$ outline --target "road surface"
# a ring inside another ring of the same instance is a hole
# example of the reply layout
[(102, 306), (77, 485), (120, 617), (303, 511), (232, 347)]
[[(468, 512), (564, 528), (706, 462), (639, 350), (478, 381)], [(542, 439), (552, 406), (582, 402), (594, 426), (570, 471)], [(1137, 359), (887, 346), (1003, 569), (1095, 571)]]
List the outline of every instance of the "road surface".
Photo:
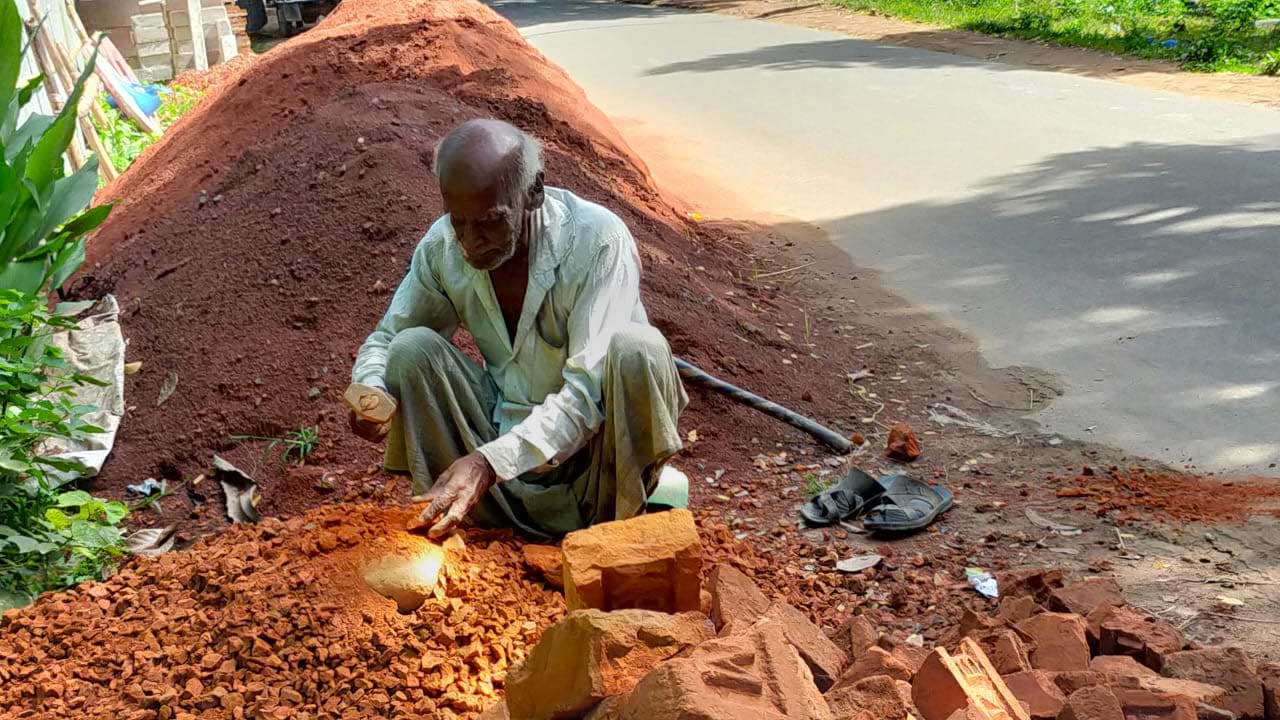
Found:
[(1265, 472), (1280, 456), (1280, 323), (1277, 318), (1280, 230), (1280, 111), (1159, 93), (1119, 84), (880, 44), (793, 26), (714, 15), (583, 0), (491, 0), (537, 47), (566, 70), (609, 116), (644, 120), (646, 131), (681, 140), (690, 161), (753, 208), (818, 224), (861, 266), (882, 270), (891, 288), (975, 338), (992, 365), (1030, 365), (1056, 373), (1068, 391), (1036, 417), (1049, 432), (1106, 443), (1176, 464), (1192, 461), (1201, 468)]

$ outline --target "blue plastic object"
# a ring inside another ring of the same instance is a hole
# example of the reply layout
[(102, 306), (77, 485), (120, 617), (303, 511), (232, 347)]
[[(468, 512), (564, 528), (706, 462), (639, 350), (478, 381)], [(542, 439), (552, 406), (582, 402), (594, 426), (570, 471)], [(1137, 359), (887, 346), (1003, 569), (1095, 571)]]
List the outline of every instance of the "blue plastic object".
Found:
[[(137, 83), (128, 83), (126, 90), (141, 110), (148, 116), (153, 116), (161, 104), (160, 94), (172, 94), (169, 89), (159, 85), (151, 84), (145, 86)], [(108, 103), (112, 108), (116, 108), (116, 101), (108, 94)]]

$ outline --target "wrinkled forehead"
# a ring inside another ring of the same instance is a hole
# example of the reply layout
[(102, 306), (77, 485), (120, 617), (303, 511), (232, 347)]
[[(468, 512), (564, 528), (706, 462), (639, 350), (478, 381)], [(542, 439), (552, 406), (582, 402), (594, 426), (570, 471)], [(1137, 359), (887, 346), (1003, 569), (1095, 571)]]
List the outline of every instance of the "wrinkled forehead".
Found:
[(489, 141), (468, 144), (441, 156), (438, 171), (442, 195), (451, 212), (459, 213), (465, 209), (467, 215), (480, 214), (508, 205), (510, 194), (506, 184), (513, 175), (512, 171), (517, 155), (516, 148)]

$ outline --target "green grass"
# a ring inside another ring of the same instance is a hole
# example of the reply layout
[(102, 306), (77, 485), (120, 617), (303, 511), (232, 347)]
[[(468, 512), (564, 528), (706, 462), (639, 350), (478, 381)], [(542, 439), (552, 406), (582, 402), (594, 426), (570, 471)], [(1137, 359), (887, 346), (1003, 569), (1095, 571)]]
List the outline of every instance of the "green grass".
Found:
[[(118, 110), (107, 105), (106, 94), (101, 94), (97, 100), (107, 119), (107, 125), (97, 127), (107, 154), (116, 170), (122, 172), (131, 165), (146, 148), (159, 139), (159, 135), (152, 135), (145, 132)], [(157, 118), (162, 129), (166, 129), (175, 123), (198, 103), (202, 93), (180, 85), (168, 85), (171, 94), (162, 94), (162, 101), (157, 113)]]
[(1280, 0), (1052, 0), (833, 0), (836, 4), (858, 11), (870, 11), (946, 27), (1097, 49), (1122, 54), (1179, 61), (1189, 69), (1203, 71), (1225, 71), (1255, 74), (1280, 74), (1280, 32), (1255, 28), (1254, 21), (1280, 17)]
[(264, 461), (268, 460), (278, 446), (284, 450), (279, 459), (282, 467), (288, 464), (291, 457), (300, 465), (311, 455), (319, 444), (319, 426), (303, 426), (280, 437), (259, 436), (251, 435), (233, 435), (230, 439), (238, 441), (264, 441), (268, 442), (264, 456)]

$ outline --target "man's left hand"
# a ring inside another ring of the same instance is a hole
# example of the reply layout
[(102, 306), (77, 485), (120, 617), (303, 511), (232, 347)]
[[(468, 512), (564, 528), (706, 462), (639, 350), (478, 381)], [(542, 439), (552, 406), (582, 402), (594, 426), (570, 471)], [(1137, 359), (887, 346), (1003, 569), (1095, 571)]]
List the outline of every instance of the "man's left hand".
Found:
[(419, 527), (435, 521), (428, 531), (428, 535), (433, 538), (439, 537), (451, 531), (473, 509), (488, 490), (497, 480), (496, 473), (482, 454), (474, 452), (457, 460), (438, 477), (432, 487), (424, 495), (416, 496), (412, 500), (430, 502), (411, 527)]

